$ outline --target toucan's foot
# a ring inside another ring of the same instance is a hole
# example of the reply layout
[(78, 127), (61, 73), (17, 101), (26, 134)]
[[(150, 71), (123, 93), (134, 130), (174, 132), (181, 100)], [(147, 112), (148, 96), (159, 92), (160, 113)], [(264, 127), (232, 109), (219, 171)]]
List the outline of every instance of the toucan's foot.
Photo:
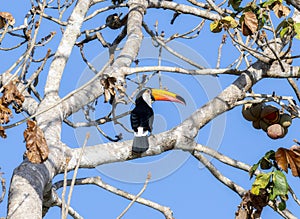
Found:
[(131, 152), (131, 156), (135, 158), (137, 157), (141, 157), (141, 154), (143, 153), (139, 153), (132, 151)]

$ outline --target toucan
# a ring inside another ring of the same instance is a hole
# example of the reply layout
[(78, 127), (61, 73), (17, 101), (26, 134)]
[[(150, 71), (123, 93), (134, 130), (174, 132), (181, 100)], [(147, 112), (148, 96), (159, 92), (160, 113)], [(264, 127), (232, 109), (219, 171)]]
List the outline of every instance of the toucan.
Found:
[(152, 128), (154, 117), (152, 106), (153, 101), (169, 101), (176, 102), (186, 105), (185, 100), (180, 96), (176, 94), (166, 90), (150, 88), (146, 88), (139, 92), (137, 96), (135, 102), (135, 107), (132, 111), (130, 117), (131, 126), (134, 132), (134, 136), (132, 148), (132, 152), (139, 154), (145, 152), (149, 148), (148, 135), (152, 132)]

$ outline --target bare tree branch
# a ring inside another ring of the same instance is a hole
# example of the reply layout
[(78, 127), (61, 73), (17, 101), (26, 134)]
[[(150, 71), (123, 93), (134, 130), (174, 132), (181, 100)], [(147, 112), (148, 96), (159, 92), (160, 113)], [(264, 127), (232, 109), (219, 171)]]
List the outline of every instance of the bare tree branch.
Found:
[(76, 5), (69, 19), (68, 24), (62, 38), (59, 46), (55, 54), (49, 70), (47, 81), (45, 87), (45, 96), (50, 95), (57, 95), (59, 90), (61, 77), (64, 71), (65, 67), (74, 45), (80, 33), (80, 29), (84, 19), (84, 17), (88, 10), (91, 2), (91, 0), (79, 0)]
[[(76, 179), (75, 181), (75, 185), (85, 185), (90, 184), (98, 186), (106, 190), (129, 200), (135, 200), (135, 202), (139, 203), (152, 208), (161, 212), (168, 219), (173, 219), (173, 214), (170, 208), (161, 205), (152, 201), (139, 197), (136, 198), (136, 196), (126, 192), (122, 190), (112, 186), (104, 182), (103, 181), (100, 177), (91, 177), (89, 178)], [(62, 187), (62, 181), (60, 181), (54, 184), (54, 188), (58, 189), (58, 188)], [(67, 183), (69, 185), (71, 184), (71, 180), (68, 180)]]
[(144, 184), (144, 185), (141, 190), (129, 204), (117, 218), (118, 219), (122, 218), (125, 214), (136, 201), (142, 194), (145, 190), (151, 177), (151, 175), (149, 172), (148, 175)]

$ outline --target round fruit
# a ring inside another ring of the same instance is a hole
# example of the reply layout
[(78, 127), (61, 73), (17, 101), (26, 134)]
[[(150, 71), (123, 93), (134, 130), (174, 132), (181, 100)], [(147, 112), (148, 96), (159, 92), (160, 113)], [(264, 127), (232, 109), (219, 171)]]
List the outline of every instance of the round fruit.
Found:
[(285, 136), (286, 133), (284, 128), (279, 124), (272, 124), (274, 125), (270, 125), (267, 129), (267, 134), (270, 138), (275, 139), (281, 138)]
[(278, 123), (279, 121), (279, 111), (276, 107), (269, 105), (267, 106), (266, 106), (262, 109), (261, 114), (261, 118), (267, 123), (271, 125), (272, 124)]
[(260, 122), (260, 120), (257, 120), (252, 122), (252, 126), (256, 129), (261, 129)]
[(284, 127), (289, 127), (292, 123), (292, 119), (290, 115), (285, 113), (280, 116), (280, 120), (279, 123)]

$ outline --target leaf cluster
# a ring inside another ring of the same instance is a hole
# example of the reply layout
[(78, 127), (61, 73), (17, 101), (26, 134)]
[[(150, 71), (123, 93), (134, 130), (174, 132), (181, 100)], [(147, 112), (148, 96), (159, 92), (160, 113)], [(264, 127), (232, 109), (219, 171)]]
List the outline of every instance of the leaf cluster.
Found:
[[(7, 124), (12, 116), (12, 112), (8, 105), (12, 104), (14, 109), (15, 109), (16, 113), (20, 113), (22, 105), (25, 99), (23, 95), (18, 91), (17, 86), (18, 80), (11, 80), (7, 85), (3, 86), (3, 94), (1, 98), (0, 99), (0, 124)], [(0, 128), (0, 135), (3, 139), (7, 137), (4, 129), (1, 125)]]
[[(280, 148), (275, 152), (272, 150), (266, 153), (265, 156), (260, 159), (257, 163), (252, 166), (249, 172), (251, 179), (259, 166), (263, 170), (267, 170), (273, 168), (272, 172), (264, 173), (260, 173), (256, 176), (255, 180), (252, 185), (251, 193), (255, 195), (259, 195), (263, 192), (268, 194), (268, 200), (272, 201), (277, 204), (277, 206), (280, 210), (284, 210), (286, 207), (286, 203), (288, 191), (289, 186), (285, 174), (280, 170), (282, 169), (287, 172), (287, 166), (288, 160), (292, 159), (287, 157), (290, 150), (282, 148)], [(279, 199), (279, 203), (275, 201)]]
[(290, 14), (291, 9), (283, 4), (282, 0), (268, 0), (264, 2), (257, 4), (254, 2), (249, 3), (245, 6), (241, 6), (243, 0), (228, 0), (228, 6), (231, 6), (235, 12), (229, 15), (226, 15), (223, 19), (213, 21), (210, 25), (210, 30), (215, 33), (221, 32), (223, 29), (226, 30), (230, 28), (240, 28), (243, 35), (246, 36), (255, 34), (256, 32), (260, 30), (266, 25), (270, 25), (270, 18), (267, 11), (273, 11), (277, 18), (285, 18), (282, 22), (277, 26), (276, 31), (282, 37), (286, 34), (295, 35), (296, 39), (300, 39), (300, 23), (294, 22), (292, 18), (286, 18)]
[(27, 128), (24, 132), (24, 137), (26, 144), (26, 150), (25, 154), (29, 161), (33, 163), (41, 163), (45, 161), (48, 157), (49, 151), (44, 135), (43, 131), (38, 127), (35, 121), (29, 120), (27, 122)]

